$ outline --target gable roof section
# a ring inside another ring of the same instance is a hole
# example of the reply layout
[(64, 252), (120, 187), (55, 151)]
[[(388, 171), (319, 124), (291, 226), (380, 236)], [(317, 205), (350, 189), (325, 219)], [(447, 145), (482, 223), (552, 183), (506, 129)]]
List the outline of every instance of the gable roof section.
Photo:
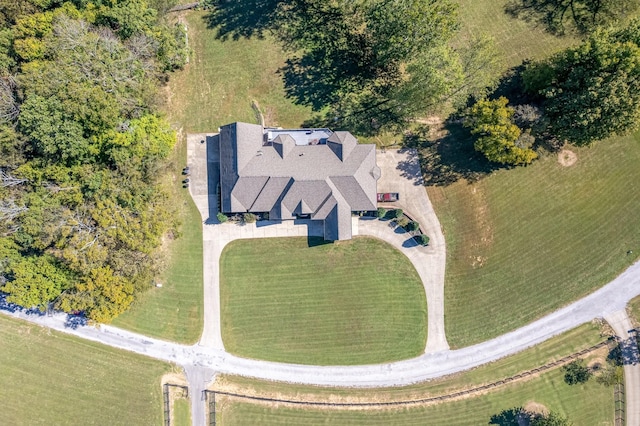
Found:
[[(326, 181), (318, 180), (316, 181), (295, 181), (291, 186), (283, 198), (282, 203), (291, 214), (310, 214), (315, 212), (331, 194), (331, 189)], [(285, 219), (284, 215), (282, 218)]]
[[(251, 207), (251, 211), (260, 212), (270, 211), (277, 204), (279, 199), (285, 191), (292, 179), (287, 177), (270, 177), (253, 203)], [(278, 214), (273, 217), (280, 217)]]
[(358, 144), (356, 139), (351, 133), (343, 131), (336, 131), (328, 138), (326, 144), (334, 153), (340, 160), (344, 162), (349, 156), (354, 149)]
[(243, 176), (238, 179), (232, 190), (231, 194), (242, 206), (246, 212), (250, 210), (256, 199), (263, 189), (269, 178), (268, 176), (245, 177)]
[(273, 146), (282, 159), (286, 158), (295, 146), (295, 140), (289, 135), (283, 134), (276, 137), (273, 142)]
[(356, 178), (352, 176), (335, 176), (330, 178), (331, 181), (339, 191), (352, 210), (375, 210), (375, 203), (372, 203), (370, 199), (365, 192), (363, 188)]

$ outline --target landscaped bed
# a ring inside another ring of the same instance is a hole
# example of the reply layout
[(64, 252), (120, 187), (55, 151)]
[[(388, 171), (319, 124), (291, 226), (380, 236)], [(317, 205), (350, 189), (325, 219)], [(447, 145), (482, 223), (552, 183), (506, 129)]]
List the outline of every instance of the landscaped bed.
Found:
[(424, 288), (414, 268), (404, 255), (386, 243), (372, 238), (358, 237), (349, 241), (327, 243), (316, 237), (242, 240), (235, 241), (225, 248), (221, 257), (221, 288), (222, 330), (225, 347), (229, 352), (246, 357), (305, 364), (336, 365), (370, 364), (411, 358), (423, 353), (426, 341), (427, 312)]

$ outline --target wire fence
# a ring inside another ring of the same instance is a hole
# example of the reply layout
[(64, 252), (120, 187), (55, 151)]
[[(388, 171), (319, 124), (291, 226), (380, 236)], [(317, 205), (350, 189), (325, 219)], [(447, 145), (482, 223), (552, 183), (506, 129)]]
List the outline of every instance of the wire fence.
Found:
[[(539, 367), (487, 384), (448, 394), (430, 397), (416, 399), (381, 402), (332, 402), (310, 401), (266, 397), (229, 392), (216, 390), (210, 390), (206, 391), (208, 396), (212, 393), (214, 418), (215, 418), (215, 394), (241, 399), (265, 402), (307, 406), (332, 407), (381, 407), (414, 405), (445, 401), (454, 399), (495, 388), (551, 369), (558, 366), (565, 364), (582, 356), (608, 345), (611, 340), (611, 338), (590, 347)], [(216, 423), (210, 423), (212, 426)]]

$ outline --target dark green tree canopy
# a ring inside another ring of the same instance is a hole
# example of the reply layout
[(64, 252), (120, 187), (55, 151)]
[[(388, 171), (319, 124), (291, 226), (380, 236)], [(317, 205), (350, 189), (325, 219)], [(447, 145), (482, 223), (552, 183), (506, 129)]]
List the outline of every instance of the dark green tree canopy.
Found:
[[(252, 0), (244, 3), (217, 1), (208, 2), (215, 4), (207, 18), (212, 26), (217, 27), (221, 38), (259, 36), (268, 31), (275, 35), (290, 55), (281, 71), (287, 95), (298, 103), (310, 106), (321, 114), (309, 126), (329, 125), (349, 129), (359, 134), (374, 134), (383, 129), (403, 127), (408, 120), (436, 111), (444, 105), (465, 103), (468, 96), (484, 95), (484, 90), (495, 83), (496, 57), (491, 40), (479, 35), (468, 49), (454, 49), (450, 43), (458, 28), (456, 4), (449, 0), (294, 0), (288, 1), (268, 0), (262, 1)], [(248, 9), (259, 13), (247, 13)]]
[(552, 134), (577, 145), (587, 145), (610, 136), (626, 134), (637, 128), (640, 121), (640, 21), (636, 20), (623, 29), (609, 29), (597, 31), (578, 47), (566, 50), (548, 60), (530, 65), (523, 75), (525, 86), (531, 93), (540, 95), (543, 99)]

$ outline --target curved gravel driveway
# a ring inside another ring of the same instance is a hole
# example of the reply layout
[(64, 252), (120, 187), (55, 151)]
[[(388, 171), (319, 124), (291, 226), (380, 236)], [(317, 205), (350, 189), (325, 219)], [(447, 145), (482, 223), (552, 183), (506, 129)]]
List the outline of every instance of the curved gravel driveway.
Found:
[(65, 328), (66, 315), (60, 314), (52, 316), (29, 315), (22, 311), (1, 311), (6, 314), (84, 338), (181, 365), (192, 365), (209, 368), (219, 373), (227, 373), (271, 380), (318, 385), (356, 387), (380, 387), (405, 385), (466, 370), (521, 351), (596, 318), (603, 317), (625, 308), (628, 301), (640, 293), (640, 262), (637, 262), (613, 281), (590, 295), (526, 326), (491, 340), (458, 350), (447, 350), (425, 354), (416, 358), (392, 363), (363, 366), (314, 366), (286, 364), (240, 358), (215, 349), (199, 345), (187, 346), (150, 338), (110, 326)]

